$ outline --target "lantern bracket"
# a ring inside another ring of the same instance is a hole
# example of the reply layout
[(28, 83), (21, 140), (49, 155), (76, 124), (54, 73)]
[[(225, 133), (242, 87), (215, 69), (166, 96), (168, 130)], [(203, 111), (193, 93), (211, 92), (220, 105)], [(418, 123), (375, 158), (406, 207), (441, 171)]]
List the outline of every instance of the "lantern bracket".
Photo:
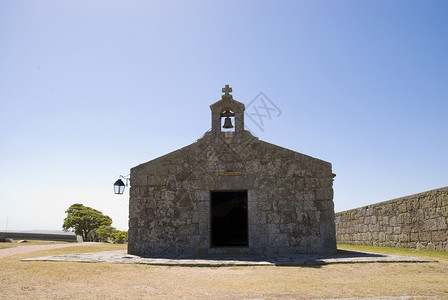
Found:
[(124, 179), (126, 181), (125, 186), (126, 184), (126, 188), (129, 184), (130, 176), (130, 174), (129, 174), (125, 176), (121, 175), (119, 175), (119, 179)]

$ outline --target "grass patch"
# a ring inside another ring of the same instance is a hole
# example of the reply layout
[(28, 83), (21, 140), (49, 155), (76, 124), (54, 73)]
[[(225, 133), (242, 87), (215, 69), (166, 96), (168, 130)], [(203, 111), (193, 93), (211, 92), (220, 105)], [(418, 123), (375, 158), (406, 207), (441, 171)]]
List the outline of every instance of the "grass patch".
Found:
[[(439, 259), (444, 253), (428, 253), (408, 252), (411, 256), (430, 255), (432, 259), (438, 259), (441, 263), (407, 263), (351, 264), (329, 265), (317, 267), (228, 267), (220, 268), (170, 267), (139, 265), (60, 262), (21, 262), (20, 258), (62, 254), (125, 249), (125, 245), (95, 244), (91, 246), (73, 247), (28, 253), (0, 259), (1, 270), (0, 275), (0, 290), (6, 299), (30, 298), (43, 299), (67, 299), (71, 298), (106, 299), (243, 299), (261, 298), (265, 299), (290, 298), (294, 299), (393, 296), (433, 296), (443, 299), (448, 298), (448, 263)], [(340, 245), (341, 249), (405, 255), (406, 249), (383, 248), (383, 249), (363, 248)]]
[(19, 254), (12, 256), (15, 259), (31, 258), (35, 257), (50, 256), (55, 255), (70, 254), (85, 253), (106, 251), (127, 250), (127, 244), (120, 244), (98, 243), (90, 245), (80, 245), (76, 243), (71, 243), (73, 246), (67, 248), (63, 248), (46, 250), (41, 250), (28, 253)]
[(366, 252), (371, 252), (385, 254), (398, 255), (405, 256), (418, 257), (432, 260), (436, 260), (440, 262), (448, 263), (448, 252), (443, 251), (429, 250), (416, 250), (401, 248), (380, 247), (374, 246), (358, 245), (338, 244), (338, 249), (345, 250), (359, 251)]
[(14, 243), (0, 243), (0, 249), (4, 249), (16, 247), (16, 244)]
[[(26, 240), (29, 242), (25, 243), (18, 243), (18, 241), (15, 241), (12, 243), (1, 242), (0, 245), (0, 249), (4, 249), (24, 246), (36, 245), (40, 245), (59, 244), (70, 244), (69, 242), (55, 241), (35, 240)], [(74, 244), (76, 243), (71, 243)]]
[(106, 251), (127, 250), (127, 244), (117, 244), (103, 243), (100, 243), (87, 246), (78, 246), (74, 245), (73, 247), (56, 249), (40, 251), (38, 251), (24, 255), (24, 256), (30, 257), (34, 257), (56, 255), (68, 254), (85, 253)]

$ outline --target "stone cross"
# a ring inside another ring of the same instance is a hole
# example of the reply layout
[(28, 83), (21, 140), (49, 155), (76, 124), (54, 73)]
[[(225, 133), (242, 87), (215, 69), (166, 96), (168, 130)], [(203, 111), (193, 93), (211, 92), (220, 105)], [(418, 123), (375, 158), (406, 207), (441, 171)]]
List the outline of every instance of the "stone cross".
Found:
[(230, 92), (232, 92), (232, 88), (230, 87), (228, 86), (230, 85), (226, 85), (224, 86), (226, 87), (222, 88), (222, 92), (226, 94), (224, 95), (229, 95)]

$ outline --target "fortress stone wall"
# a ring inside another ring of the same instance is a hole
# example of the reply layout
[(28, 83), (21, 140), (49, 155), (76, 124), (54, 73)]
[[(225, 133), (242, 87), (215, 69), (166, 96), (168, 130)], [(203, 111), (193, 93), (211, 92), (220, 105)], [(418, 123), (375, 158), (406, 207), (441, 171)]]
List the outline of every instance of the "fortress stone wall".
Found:
[(54, 241), (77, 242), (77, 236), (73, 234), (58, 234), (36, 233), (14, 232), (0, 232), (0, 240), (3, 239), (9, 238), (15, 240), (37, 240)]
[(337, 213), (335, 217), (337, 241), (338, 243), (347, 244), (380, 246), (418, 249), (431, 249), (444, 251), (448, 251), (448, 187), (444, 187), (438, 189), (374, 204), (350, 210)]

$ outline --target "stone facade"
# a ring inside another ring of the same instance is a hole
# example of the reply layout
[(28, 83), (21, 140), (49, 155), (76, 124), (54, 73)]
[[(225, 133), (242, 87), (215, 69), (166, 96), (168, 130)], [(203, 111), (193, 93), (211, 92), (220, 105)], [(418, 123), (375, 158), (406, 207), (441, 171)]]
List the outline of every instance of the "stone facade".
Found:
[[(244, 129), (244, 104), (233, 99), (227, 87), (221, 100), (210, 106), (212, 113), (212, 128), (193, 144), (135, 167), (131, 169), (131, 183), (129, 213), (129, 234), (128, 253), (138, 255), (185, 254), (235, 254), (316, 253), (331, 252), (336, 249), (333, 196), (333, 175), (330, 163), (274, 145), (261, 141)], [(235, 192), (247, 196), (247, 202), (240, 202), (240, 213), (244, 212), (245, 223), (242, 228), (247, 228), (247, 237), (246, 244), (238, 246), (216, 246), (213, 241), (215, 232), (212, 215), (218, 215), (215, 220), (220, 220), (220, 213), (226, 209), (224, 204), (221, 208), (212, 207), (213, 195), (221, 192)], [(225, 111), (233, 113), (235, 126), (232, 131), (222, 131), (221, 120)]]
[(448, 251), (448, 187), (442, 188), (400, 198), (367, 206), (337, 213), (335, 218), (337, 237), (337, 243), (365, 245), (408, 248), (420, 250), (421, 249), (432, 249), (444, 251)]

